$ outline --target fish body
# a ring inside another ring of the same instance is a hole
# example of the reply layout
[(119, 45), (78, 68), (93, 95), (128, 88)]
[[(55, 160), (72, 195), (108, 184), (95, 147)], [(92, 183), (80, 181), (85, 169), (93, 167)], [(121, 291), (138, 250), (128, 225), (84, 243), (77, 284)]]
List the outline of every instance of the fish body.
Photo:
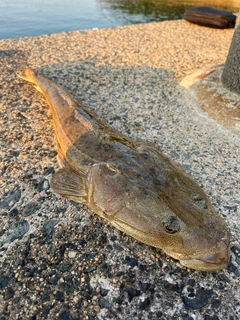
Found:
[(53, 176), (51, 182), (51, 188), (61, 195), (82, 204), (88, 205), (93, 211), (108, 221), (117, 228), (142, 242), (161, 249), (187, 267), (202, 271), (215, 271), (225, 268), (229, 262), (229, 235), (225, 222), (212, 206), (206, 194), (188, 174), (181, 167), (148, 143), (135, 141), (119, 133), (105, 124), (67, 92), (51, 81), (39, 75), (29, 68), (20, 68), (17, 73), (19, 77), (32, 83), (45, 97), (51, 109), (57, 142), (58, 159), (62, 167)]

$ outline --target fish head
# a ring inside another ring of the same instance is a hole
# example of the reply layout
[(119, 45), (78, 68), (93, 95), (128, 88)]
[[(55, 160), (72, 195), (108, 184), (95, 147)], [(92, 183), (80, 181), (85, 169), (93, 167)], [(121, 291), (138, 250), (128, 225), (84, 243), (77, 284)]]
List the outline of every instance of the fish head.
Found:
[(192, 269), (203, 271), (216, 271), (225, 268), (229, 262), (229, 250), (230, 236), (223, 218), (218, 214), (205, 193), (198, 185), (180, 166), (176, 165), (169, 159), (164, 159), (165, 166), (161, 168), (161, 172), (150, 170), (146, 165), (145, 172), (140, 172), (135, 168), (125, 169), (104, 163), (94, 165), (90, 174), (89, 203), (92, 209), (110, 222), (118, 229), (147, 244), (161, 249), (175, 259), (179, 260), (182, 265)]
[(226, 223), (211, 204), (209, 200), (203, 191), (199, 187), (192, 184), (190, 189), (187, 190), (181, 189), (177, 192), (172, 194), (164, 204), (165, 212), (162, 219), (166, 240), (163, 249), (167, 254), (180, 261), (182, 265), (192, 269), (203, 271), (217, 271), (227, 267), (229, 261), (230, 249), (229, 251), (230, 241), (230, 235), (227, 229)]

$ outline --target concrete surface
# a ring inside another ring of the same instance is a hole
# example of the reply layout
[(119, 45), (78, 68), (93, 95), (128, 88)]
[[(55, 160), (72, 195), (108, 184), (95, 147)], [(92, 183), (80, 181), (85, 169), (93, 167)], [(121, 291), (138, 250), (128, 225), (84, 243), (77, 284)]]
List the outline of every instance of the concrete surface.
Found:
[[(0, 319), (57, 319), (61, 320), (86, 319), (240, 319), (240, 219), (240, 162), (240, 137), (238, 133), (225, 128), (212, 119), (200, 109), (195, 98), (189, 91), (178, 84), (180, 80), (200, 68), (225, 62), (233, 30), (216, 30), (192, 25), (184, 21), (172, 21), (99, 30), (93, 30), (0, 41), (0, 134), (1, 138), (0, 239)], [(28, 84), (16, 78), (15, 71), (20, 65), (28, 65), (66, 88), (85, 105), (111, 126), (132, 137), (155, 142), (163, 151), (181, 164), (205, 190), (231, 230), (231, 262), (228, 268), (217, 273), (203, 273), (186, 269), (159, 250), (140, 243), (115, 229), (89, 210), (52, 193), (49, 187), (50, 176), (58, 167), (52, 126), (48, 108), (42, 96)]]

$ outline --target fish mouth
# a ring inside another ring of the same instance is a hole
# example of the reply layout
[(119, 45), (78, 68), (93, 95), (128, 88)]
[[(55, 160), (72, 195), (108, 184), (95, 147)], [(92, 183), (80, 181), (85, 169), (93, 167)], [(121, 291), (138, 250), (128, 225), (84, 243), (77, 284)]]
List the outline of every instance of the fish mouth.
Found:
[(227, 249), (216, 253), (202, 257), (195, 258), (187, 260), (179, 260), (182, 265), (192, 269), (195, 269), (201, 271), (217, 271), (225, 268), (228, 266), (230, 257), (230, 253), (229, 249)]

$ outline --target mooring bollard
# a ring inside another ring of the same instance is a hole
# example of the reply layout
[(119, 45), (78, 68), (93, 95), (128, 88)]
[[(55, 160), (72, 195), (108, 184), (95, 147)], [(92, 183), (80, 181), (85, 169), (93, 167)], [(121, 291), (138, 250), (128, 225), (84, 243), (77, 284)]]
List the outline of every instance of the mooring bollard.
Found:
[(219, 65), (198, 70), (198, 71), (184, 78), (180, 84), (186, 88), (190, 89), (199, 103), (199, 106), (213, 118), (225, 126), (240, 132), (240, 11), (236, 20), (236, 24), (235, 29), (225, 65)]
[(239, 10), (238, 17), (236, 20), (235, 30), (234, 33), (230, 47), (225, 65), (223, 71), (221, 79), (223, 86), (227, 88), (229, 90), (236, 93), (240, 94), (240, 12)]

